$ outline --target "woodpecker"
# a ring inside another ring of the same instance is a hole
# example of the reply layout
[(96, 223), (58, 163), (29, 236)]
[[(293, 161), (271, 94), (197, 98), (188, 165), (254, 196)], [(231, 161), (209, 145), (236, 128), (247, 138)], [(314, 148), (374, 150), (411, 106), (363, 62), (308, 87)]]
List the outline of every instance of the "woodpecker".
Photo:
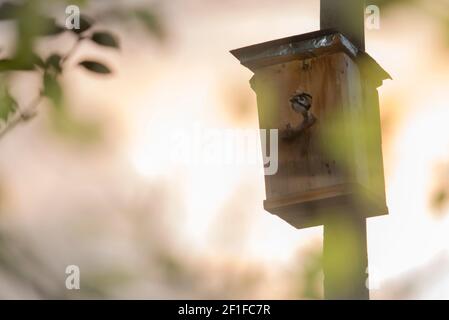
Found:
[(290, 99), (291, 108), (297, 113), (301, 113), (304, 119), (303, 124), (307, 127), (311, 126), (315, 121), (316, 119), (314, 115), (310, 112), (310, 109), (312, 105), (312, 97), (310, 94), (306, 93), (301, 90), (297, 90), (293, 96)]
[(287, 124), (286, 129), (283, 133), (283, 139), (290, 140), (301, 134), (305, 130), (313, 125), (317, 120), (310, 110), (312, 105), (312, 96), (300, 89), (295, 92), (295, 93), (289, 100), (291, 107), (296, 113), (300, 113), (303, 117), (303, 121), (296, 128), (292, 128), (290, 123)]

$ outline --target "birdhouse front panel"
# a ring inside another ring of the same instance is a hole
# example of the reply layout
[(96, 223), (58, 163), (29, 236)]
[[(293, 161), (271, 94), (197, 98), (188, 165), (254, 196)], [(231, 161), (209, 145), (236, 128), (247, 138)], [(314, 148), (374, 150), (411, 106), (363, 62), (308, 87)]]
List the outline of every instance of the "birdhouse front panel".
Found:
[(298, 228), (322, 225), (332, 210), (350, 211), (367, 217), (386, 213), (379, 121), (375, 121), (377, 104), (369, 101), (375, 88), (367, 87), (364, 70), (358, 64), (353, 46), (341, 35), (315, 34), (305, 38), (288, 38), (250, 48), (236, 53), (255, 73), (250, 83), (257, 95), (260, 129), (278, 129), (278, 170), (275, 175), (265, 175), (266, 199), (264, 206), (266, 210), (281, 217)]

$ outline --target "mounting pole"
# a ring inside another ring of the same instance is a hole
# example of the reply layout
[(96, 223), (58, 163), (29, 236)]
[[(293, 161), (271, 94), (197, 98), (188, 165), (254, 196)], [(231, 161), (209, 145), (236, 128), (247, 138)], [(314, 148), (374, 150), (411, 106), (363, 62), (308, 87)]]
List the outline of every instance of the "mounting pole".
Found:
[(365, 12), (365, 0), (321, 0), (320, 4), (320, 29), (335, 29), (343, 34), (355, 45), (361, 50), (365, 52), (365, 34), (364, 30)]
[[(369, 291), (366, 285), (368, 260), (366, 233), (366, 219), (354, 213), (331, 212), (323, 228), (323, 254), (324, 290), (325, 299), (369, 299)], [(320, 29), (335, 29), (346, 36), (349, 40), (361, 50), (365, 51), (364, 24), (364, 18), (365, 0), (321, 0), (320, 15)]]
[(333, 300), (351, 299), (358, 300), (365, 300), (369, 299), (369, 291), (366, 285), (368, 261), (366, 231), (366, 219), (350, 213), (346, 214), (337, 212), (330, 212), (335, 215), (324, 224), (323, 243), (324, 294), (326, 299)]

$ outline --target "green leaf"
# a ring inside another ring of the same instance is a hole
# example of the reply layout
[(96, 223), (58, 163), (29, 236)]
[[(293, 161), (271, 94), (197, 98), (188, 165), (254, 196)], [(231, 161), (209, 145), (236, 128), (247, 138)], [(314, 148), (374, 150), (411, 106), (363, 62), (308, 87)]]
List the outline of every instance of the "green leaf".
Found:
[(58, 54), (52, 54), (46, 59), (45, 63), (45, 67), (48, 68), (53, 68), (57, 73), (61, 73), (62, 71), (61, 63), (62, 57)]
[(1, 60), (0, 61), (0, 72), (7, 71), (11, 71), (16, 69), (16, 64), (14, 60), (12, 59), (3, 59)]
[(111, 70), (106, 66), (98, 62), (92, 61), (83, 61), (79, 63), (79, 64), (88, 70), (96, 73), (103, 74), (107, 74), (111, 73)]
[(52, 36), (57, 35), (67, 30), (67, 29), (57, 24), (55, 19), (46, 17), (40, 17), (41, 30), (40, 34), (43, 36)]
[(71, 5), (76, 5), (80, 7), (86, 6), (89, 2), (91, 0), (69, 0), (71, 1), (67, 1), (65, 2)]
[(79, 29), (73, 28), (75, 29), (71, 29), (71, 31), (77, 34), (81, 34), (90, 29), (93, 23), (90, 21), (93, 21), (89, 18), (83, 15), (81, 15), (80, 18), (80, 27)]
[(16, 56), (11, 59), (4, 59), (0, 60), (0, 72), (17, 71), (30, 71), (34, 70), (36, 66), (43, 68), (45, 68), (45, 65), (41, 58), (34, 52), (29, 52), (25, 55), (21, 56)]
[(143, 23), (148, 30), (156, 36), (159, 40), (163, 40), (165, 37), (164, 31), (161, 23), (159, 19), (153, 12), (146, 10), (136, 10), (135, 13), (136, 17)]
[(60, 107), (61, 105), (63, 93), (62, 88), (58, 81), (56, 77), (45, 72), (44, 77), (44, 84), (43, 95), (49, 98), (53, 103), (55, 107)]
[(45, 64), (43, 60), (38, 55), (34, 53), (32, 53), (32, 60), (34, 65), (42, 68), (45, 68)]
[(92, 35), (91, 40), (100, 45), (109, 47), (118, 48), (119, 48), (119, 44), (115, 36), (108, 32), (96, 32)]
[(98, 142), (101, 138), (101, 127), (97, 123), (89, 122), (75, 118), (67, 109), (61, 108), (53, 108), (50, 113), (51, 118), (52, 122), (53, 128), (58, 134), (62, 135), (66, 138), (68, 138), (74, 142), (80, 143), (87, 144)]
[(30, 70), (34, 69), (34, 51), (33, 51), (36, 38), (41, 35), (43, 30), (42, 17), (38, 12), (38, 6), (36, 1), (24, 1), (17, 18), (16, 23), (17, 36), (16, 37), (17, 40), (15, 53), (13, 58), (17, 63), (20, 69), (25, 69)]
[(22, 7), (18, 5), (10, 2), (4, 2), (6, 3), (2, 3), (0, 7), (0, 20), (6, 20), (15, 19), (18, 15), (19, 12), (21, 8)]
[(7, 121), (10, 115), (16, 112), (16, 111), (18, 107), (17, 103), (14, 98), (10, 95), (8, 91), (5, 89), (3, 94), (1, 95), (0, 100), (0, 119)]
[(448, 194), (447, 190), (442, 189), (444, 190), (439, 190), (433, 197), (432, 202), (433, 202), (432, 204), (435, 209), (441, 209), (445, 205), (448, 200)]
[(30, 52), (30, 56), (26, 59), (21, 57), (16, 57), (13, 59), (4, 59), (0, 60), (0, 72), (17, 71), (30, 71), (35, 69), (35, 64), (38, 65), (39, 61), (40, 60), (34, 60), (38, 58), (38, 57), (34, 55), (34, 57)]

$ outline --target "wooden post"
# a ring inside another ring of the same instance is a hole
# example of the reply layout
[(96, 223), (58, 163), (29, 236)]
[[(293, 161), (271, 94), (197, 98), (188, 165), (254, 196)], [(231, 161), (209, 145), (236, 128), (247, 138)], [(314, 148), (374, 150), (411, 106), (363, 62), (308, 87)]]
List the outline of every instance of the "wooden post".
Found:
[[(275, 174), (265, 176), (266, 199), (264, 203), (265, 210), (278, 216), (298, 229), (324, 225), (323, 259), (325, 299), (369, 299), (369, 292), (366, 285), (368, 260), (367, 249), (366, 218), (388, 214), (385, 197), (377, 88), (390, 77), (364, 50), (364, 0), (321, 0), (321, 24), (322, 30), (253, 45), (230, 51), (241, 63), (255, 74), (250, 80), (251, 86), (256, 93), (260, 129), (279, 129), (278, 169)], [(314, 119), (307, 127), (303, 125), (307, 119)], [(302, 96), (305, 100), (300, 102)]]
[(343, 34), (355, 45), (360, 49), (364, 51), (365, 49), (364, 24), (365, 0), (321, 0), (320, 13), (320, 29), (335, 29)]
[(358, 217), (351, 214), (341, 214), (336, 216), (331, 220), (327, 221), (324, 225), (323, 258), (324, 282), (324, 289), (325, 299), (335, 300), (350, 299), (364, 300), (369, 298), (369, 291), (366, 285), (368, 261), (367, 252), (366, 229), (366, 219), (362, 217)]
[[(366, 219), (356, 214), (349, 214), (332, 212), (323, 229), (323, 255), (324, 289), (325, 299), (369, 299), (369, 292), (366, 281), (368, 274), (368, 264), (366, 230)], [(364, 26), (364, 0), (321, 0), (320, 15), (320, 23), (321, 29), (335, 29), (345, 35), (361, 50), (365, 51)]]

